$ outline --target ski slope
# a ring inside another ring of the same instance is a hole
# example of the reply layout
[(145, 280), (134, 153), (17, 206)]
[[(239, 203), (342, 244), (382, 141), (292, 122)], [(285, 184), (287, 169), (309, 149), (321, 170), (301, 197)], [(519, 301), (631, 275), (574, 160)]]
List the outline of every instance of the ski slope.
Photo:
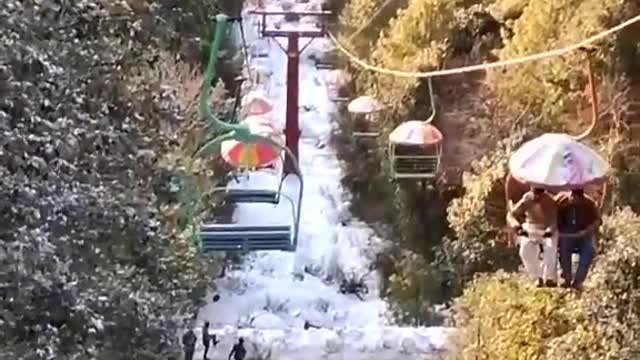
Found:
[[(300, 125), (302, 132), (300, 147), (300, 164), (304, 177), (304, 189), (299, 246), (296, 253), (262, 252), (247, 255), (242, 266), (216, 282), (219, 301), (211, 302), (200, 311), (198, 327), (206, 320), (210, 322), (212, 330), (222, 342), (209, 351), (209, 359), (225, 359), (233, 343), (242, 335), (247, 343), (248, 359), (368, 359), (375, 360), (428, 358), (443, 349), (449, 329), (436, 327), (420, 328), (395, 326), (389, 316), (386, 303), (379, 297), (378, 274), (374, 272), (366, 276), (369, 293), (363, 300), (339, 292), (337, 279), (346, 274), (366, 274), (375, 255), (383, 243), (366, 224), (352, 217), (349, 211), (349, 194), (340, 186), (341, 168), (329, 141), (333, 127), (332, 114), (334, 106), (329, 99), (324, 81), (325, 71), (317, 70), (308, 57), (313, 51), (320, 51), (328, 45), (325, 40), (316, 39), (302, 55), (300, 69)], [(270, 69), (271, 75), (264, 88), (275, 105), (274, 118), (284, 126), (286, 99), (286, 56), (274, 40), (259, 39), (250, 15), (245, 15), (248, 42), (251, 47), (263, 47), (269, 57), (251, 59), (251, 69)], [(270, 225), (291, 223), (291, 208), (285, 201), (276, 206), (268, 204), (238, 204), (233, 217), (238, 224)], [(243, 188), (276, 189), (279, 179), (271, 170), (251, 172), (230, 186)], [(285, 181), (283, 191), (293, 198), (297, 198), (298, 180), (290, 175)], [(313, 25), (301, 19), (300, 23), (280, 23), (282, 29)], [(277, 1), (267, 4), (267, 10), (283, 11)], [(304, 329), (305, 320), (321, 328)], [(305, 275), (302, 280), (293, 278), (293, 272)], [(199, 341), (196, 358), (203, 358)], [(286, 39), (278, 39), (280, 45), (286, 47)], [(309, 40), (302, 39), (301, 46)], [(295, 4), (306, 7), (310, 4)]]

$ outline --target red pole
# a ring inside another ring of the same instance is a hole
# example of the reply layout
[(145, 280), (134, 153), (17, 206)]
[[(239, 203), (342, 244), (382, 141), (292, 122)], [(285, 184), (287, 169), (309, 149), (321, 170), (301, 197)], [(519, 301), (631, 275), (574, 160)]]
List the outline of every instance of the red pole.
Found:
[[(298, 111), (299, 83), (299, 39), (297, 33), (292, 33), (288, 35), (287, 62), (287, 92), (286, 115), (286, 126), (285, 131), (286, 145), (297, 158), (299, 157), (299, 142), (300, 132), (298, 120), (299, 110)], [(287, 153), (283, 170), (285, 175), (295, 173), (293, 163), (293, 161)]]

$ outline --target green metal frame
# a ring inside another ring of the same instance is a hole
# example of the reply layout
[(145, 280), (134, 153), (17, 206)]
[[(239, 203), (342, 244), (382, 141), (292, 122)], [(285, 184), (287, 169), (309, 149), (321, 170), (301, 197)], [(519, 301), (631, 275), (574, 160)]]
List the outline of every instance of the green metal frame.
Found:
[[(440, 169), (442, 152), (442, 143), (432, 145), (435, 151), (435, 155), (397, 155), (397, 145), (389, 140), (388, 145), (388, 154), (390, 165), (390, 174), (393, 179), (431, 179), (435, 178)], [(425, 123), (429, 124), (434, 120), (437, 114), (435, 103), (435, 97), (433, 91), (432, 79), (428, 77), (428, 83), (430, 103), (432, 111)], [(414, 169), (419, 168), (419, 170)]]
[(208, 127), (212, 129), (214, 136), (203, 144), (195, 153), (193, 157), (204, 156), (208, 154), (220, 155), (220, 144), (226, 140), (235, 140), (247, 144), (258, 142), (265, 142), (285, 152), (294, 159), (293, 163), (295, 173), (299, 180), (300, 184), (297, 208), (294, 221), (293, 247), (297, 245), (297, 240), (299, 229), (304, 182), (297, 160), (289, 148), (280, 144), (271, 138), (255, 134), (252, 132), (247, 124), (237, 123), (234, 118), (229, 122), (222, 121), (213, 114), (209, 106), (208, 101), (211, 91), (218, 81), (217, 70), (217, 65), (223, 37), (225, 36), (228, 23), (230, 19), (226, 14), (218, 14), (215, 18), (216, 23), (214, 37), (210, 45), (210, 49), (208, 63), (204, 75), (201, 91), (199, 107), (201, 115), (205, 121)]

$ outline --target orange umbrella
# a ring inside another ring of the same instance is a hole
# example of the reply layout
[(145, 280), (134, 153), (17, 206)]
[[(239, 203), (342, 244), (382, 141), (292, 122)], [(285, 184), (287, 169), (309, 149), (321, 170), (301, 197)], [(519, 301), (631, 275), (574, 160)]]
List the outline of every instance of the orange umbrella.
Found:
[[(281, 154), (281, 149), (266, 141), (258, 141), (250, 143), (244, 143), (237, 140), (226, 140), (221, 143), (221, 155), (224, 160), (231, 165), (237, 168), (258, 168), (270, 165), (280, 158)], [(284, 135), (268, 118), (255, 116), (252, 116), (245, 119), (242, 123), (248, 125), (252, 132), (269, 138), (280, 144), (284, 144)]]

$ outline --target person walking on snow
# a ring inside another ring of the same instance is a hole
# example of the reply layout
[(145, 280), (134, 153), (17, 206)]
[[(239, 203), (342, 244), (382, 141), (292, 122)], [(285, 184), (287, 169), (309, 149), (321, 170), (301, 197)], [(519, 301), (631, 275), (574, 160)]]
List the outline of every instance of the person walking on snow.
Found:
[(228, 359), (231, 360), (232, 356), (234, 360), (244, 360), (246, 355), (246, 350), (244, 347), (244, 340), (241, 336), (238, 340), (238, 343), (234, 344), (229, 354)]
[[(556, 196), (556, 201), (558, 205), (558, 227), (560, 235), (559, 252), (560, 263), (563, 282), (562, 286), (567, 288), (582, 289), (582, 284), (586, 278), (595, 253), (595, 243), (596, 233), (600, 223), (600, 216), (598, 207), (592, 199), (585, 195), (583, 189), (577, 189), (567, 193), (561, 193)], [(575, 251), (579, 254), (579, 261), (575, 276), (572, 273), (572, 255)]]
[(210, 322), (206, 321), (203, 326), (202, 331), (202, 340), (204, 348), (204, 352), (203, 359), (207, 360), (207, 356), (209, 349), (211, 342), (215, 348), (219, 342), (217, 339), (215, 334), (211, 335), (209, 331)]
[(193, 360), (197, 338), (193, 330), (191, 328), (182, 336), (182, 341), (184, 353), (184, 360)]
[[(507, 223), (517, 234), (520, 245), (519, 254), (526, 270), (530, 275), (537, 279), (537, 287), (545, 286), (552, 287), (556, 286), (558, 249), (557, 214), (557, 206), (553, 197), (543, 189), (533, 188), (524, 194), (521, 200), (507, 213)], [(539, 263), (540, 247), (542, 247), (543, 255), (543, 263)]]

